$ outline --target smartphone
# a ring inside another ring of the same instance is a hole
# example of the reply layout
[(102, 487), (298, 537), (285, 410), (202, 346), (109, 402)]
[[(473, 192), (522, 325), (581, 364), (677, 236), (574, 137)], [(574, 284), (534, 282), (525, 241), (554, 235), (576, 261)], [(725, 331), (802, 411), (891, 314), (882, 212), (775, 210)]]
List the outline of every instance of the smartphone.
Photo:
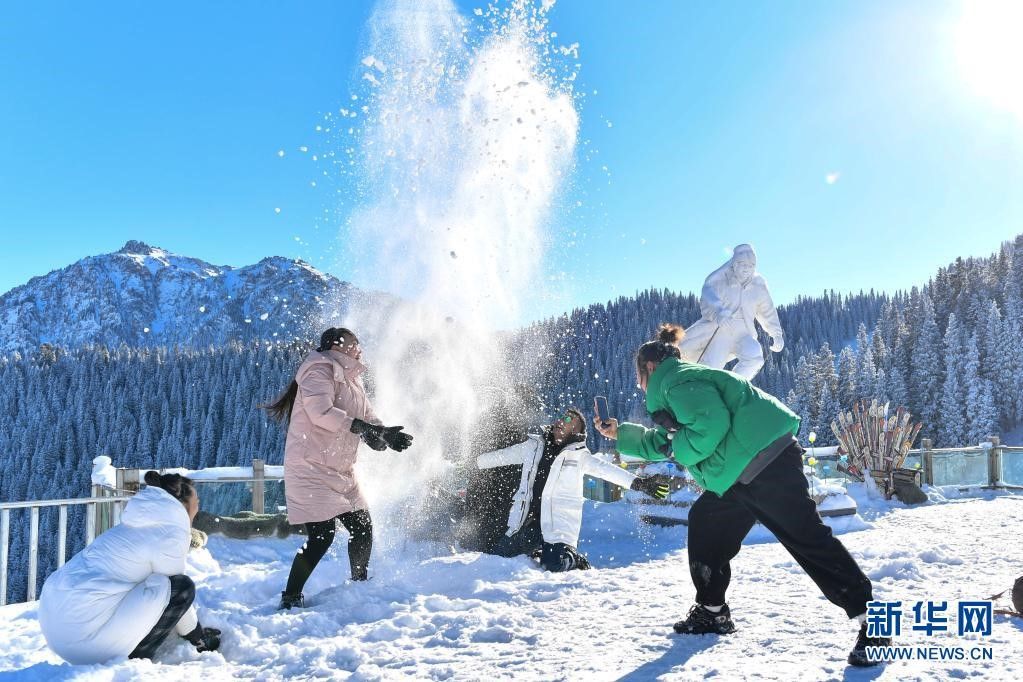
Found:
[(606, 396), (596, 396), (594, 399), (595, 410), (599, 419), (603, 425), (608, 425), (610, 422), (610, 418), (607, 400)]

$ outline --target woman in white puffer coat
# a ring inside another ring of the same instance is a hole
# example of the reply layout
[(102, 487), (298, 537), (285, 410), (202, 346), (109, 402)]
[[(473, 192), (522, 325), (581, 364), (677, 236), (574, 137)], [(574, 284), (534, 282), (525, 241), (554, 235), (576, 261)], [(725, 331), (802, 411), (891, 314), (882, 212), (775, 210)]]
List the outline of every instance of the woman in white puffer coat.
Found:
[(200, 626), (193, 603), (195, 592), (194, 582), (183, 573), (191, 538), (190, 526), (199, 507), (199, 497), (191, 480), (176, 474), (161, 475), (151, 470), (145, 474), (146, 486), (125, 505), (120, 524), (106, 531), (46, 580), (40, 597), (39, 622), (48, 646), (73, 665), (101, 663), (119, 657), (150, 658), (173, 629), (201, 652), (218, 649), (220, 630)]

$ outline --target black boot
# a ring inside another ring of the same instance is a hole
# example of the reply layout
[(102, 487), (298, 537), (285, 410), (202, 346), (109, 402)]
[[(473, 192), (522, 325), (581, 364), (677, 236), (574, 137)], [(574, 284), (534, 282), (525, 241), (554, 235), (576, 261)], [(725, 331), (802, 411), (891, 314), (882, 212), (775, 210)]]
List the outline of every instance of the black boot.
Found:
[(214, 628), (204, 627), (197, 623), (196, 629), (183, 637), (188, 641), (194, 645), (199, 653), (210, 651), (216, 651), (220, 645), (221, 630)]
[(734, 624), (730, 617), (730, 611), (727, 605), (722, 606), (721, 610), (716, 613), (707, 609), (703, 605), (695, 604), (688, 613), (686, 618), (674, 624), (673, 629), (677, 634), (729, 634), (735, 631)]
[(848, 664), (861, 667), (873, 666), (883, 662), (879, 659), (872, 660), (867, 656), (866, 647), (882, 647), (891, 646), (892, 642), (891, 638), (885, 637), (867, 637), (867, 624), (862, 624), (854, 648), (850, 653), (848, 657)]
[(301, 608), (305, 608), (304, 600), (304, 596), (301, 592), (296, 595), (292, 595), (285, 592), (282, 592), (281, 600), (278, 607), (278, 610), (289, 610), (294, 607)]

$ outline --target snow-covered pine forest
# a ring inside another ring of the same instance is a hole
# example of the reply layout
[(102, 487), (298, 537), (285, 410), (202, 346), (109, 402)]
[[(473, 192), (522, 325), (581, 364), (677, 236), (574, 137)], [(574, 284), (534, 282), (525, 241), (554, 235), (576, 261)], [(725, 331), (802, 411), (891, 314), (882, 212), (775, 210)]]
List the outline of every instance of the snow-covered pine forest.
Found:
[[(198, 468), (247, 464), (257, 457), (275, 465), (282, 462), (284, 433), (256, 408), (285, 386), (309, 345), (243, 342), (198, 349), (183, 347), (64, 348), (48, 345), (0, 359), (0, 499), (15, 500), (86, 496), (92, 457), (105, 453), (119, 466)], [(966, 445), (1012, 428), (1023, 420), (1023, 260), (1023, 234), (989, 258), (961, 259), (941, 269), (926, 286), (888, 296), (877, 292), (802, 298), (779, 309), (788, 342), (782, 354), (767, 353), (767, 363), (757, 380), (763, 388), (787, 400), (804, 418), (803, 436), (816, 430), (819, 445), (834, 442), (828, 423), (858, 397), (878, 397), (906, 406), (925, 421), (923, 434), (940, 446)], [(607, 394), (614, 414), (631, 419), (644, 419), (630, 354), (663, 320), (691, 324), (699, 315), (696, 295), (651, 290), (538, 323), (513, 335), (512, 361), (534, 368), (538, 357), (546, 368), (542, 393), (551, 411), (574, 403), (588, 409), (593, 395)], [(12, 600), (24, 591), (24, 528), (12, 528)], [(68, 537), (81, 543), (83, 518), (72, 511)], [(43, 556), (40, 563), (44, 577), (52, 569), (53, 557)], [(54, 520), (44, 512), (41, 520), (44, 537)]]

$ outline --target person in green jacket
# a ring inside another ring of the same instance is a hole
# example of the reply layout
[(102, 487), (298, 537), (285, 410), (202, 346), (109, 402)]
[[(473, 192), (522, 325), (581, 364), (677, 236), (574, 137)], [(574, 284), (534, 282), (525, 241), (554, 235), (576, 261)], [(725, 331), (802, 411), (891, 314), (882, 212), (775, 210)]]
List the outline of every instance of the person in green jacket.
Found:
[(872, 585), (849, 553), (819, 516), (803, 472), (802, 449), (795, 438), (801, 419), (783, 403), (732, 372), (682, 361), (678, 344), (685, 332), (675, 325), (662, 325), (657, 340), (642, 345), (636, 355), (638, 382), (646, 394), (646, 407), (657, 427), (649, 429), (637, 424), (593, 420), (598, 431), (607, 438), (616, 439), (618, 452), (651, 460), (672, 459), (686, 468), (705, 491), (691, 507), (688, 519), (689, 565), (697, 599), (686, 618), (673, 625), (678, 634), (732, 633), (735, 629), (725, 597), (731, 575), (730, 560), (738, 554), (743, 540), (757, 520), (770, 530), (820, 588), (826, 598), (860, 621), (860, 634), (848, 661), (854, 665), (871, 665), (865, 647), (891, 644), (884, 638), (867, 637), (866, 619), (867, 603), (872, 600)]

